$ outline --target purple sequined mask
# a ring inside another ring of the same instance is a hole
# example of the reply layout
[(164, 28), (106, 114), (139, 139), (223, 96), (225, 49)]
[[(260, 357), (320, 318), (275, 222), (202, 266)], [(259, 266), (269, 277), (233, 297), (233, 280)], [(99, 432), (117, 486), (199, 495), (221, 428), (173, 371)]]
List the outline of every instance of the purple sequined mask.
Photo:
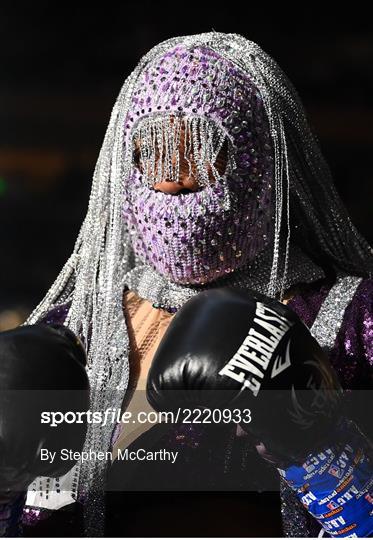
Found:
[[(242, 71), (207, 47), (186, 48), (179, 46), (151, 63), (141, 74), (132, 97), (132, 105), (126, 123), (126, 143), (135, 146), (135, 141), (141, 141), (141, 170), (134, 165), (132, 174), (125, 182), (125, 200), (123, 212), (129, 231), (133, 248), (139, 259), (176, 283), (187, 284), (204, 284), (230, 273), (251, 262), (268, 243), (272, 228), (271, 192), (273, 176), (273, 152), (266, 114), (260, 94), (255, 86)], [(171, 159), (180, 141), (181, 127), (186, 135), (184, 157), (197, 164), (197, 180), (200, 187), (196, 192), (168, 194), (153, 189), (154, 183), (164, 180), (178, 181), (178, 163)], [(227, 166), (221, 177), (214, 167), (215, 158), (224, 144), (227, 149)], [(212, 172), (215, 182), (209, 181), (208, 171)]]

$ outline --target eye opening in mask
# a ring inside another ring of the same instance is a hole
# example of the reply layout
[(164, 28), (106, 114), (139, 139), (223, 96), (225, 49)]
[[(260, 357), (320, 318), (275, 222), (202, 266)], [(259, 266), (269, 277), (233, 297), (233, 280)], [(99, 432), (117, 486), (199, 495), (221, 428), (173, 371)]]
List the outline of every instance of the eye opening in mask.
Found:
[(157, 183), (166, 181), (181, 182), (188, 182), (193, 184), (191, 191), (197, 191), (219, 180), (232, 169), (232, 143), (224, 129), (216, 123), (204, 117), (169, 114), (149, 116), (140, 119), (132, 134), (133, 154), (133, 166), (140, 171), (144, 182), (151, 188)]

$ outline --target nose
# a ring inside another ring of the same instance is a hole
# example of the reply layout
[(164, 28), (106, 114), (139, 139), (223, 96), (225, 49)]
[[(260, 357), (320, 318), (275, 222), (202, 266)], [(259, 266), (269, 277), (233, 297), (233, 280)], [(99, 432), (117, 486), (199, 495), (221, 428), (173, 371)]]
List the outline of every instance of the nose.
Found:
[(199, 188), (198, 184), (194, 178), (187, 178), (181, 180), (177, 182), (166, 180), (153, 184), (153, 188), (158, 191), (169, 194), (176, 194), (183, 190), (197, 191)]

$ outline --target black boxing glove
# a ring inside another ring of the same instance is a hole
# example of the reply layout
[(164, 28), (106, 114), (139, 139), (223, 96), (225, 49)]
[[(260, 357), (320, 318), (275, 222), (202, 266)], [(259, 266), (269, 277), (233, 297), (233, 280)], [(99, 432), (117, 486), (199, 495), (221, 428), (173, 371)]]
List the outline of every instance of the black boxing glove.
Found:
[(332, 422), (339, 413), (340, 386), (327, 358), (307, 328), (289, 307), (259, 294), (232, 288), (220, 288), (201, 292), (186, 303), (173, 318), (155, 354), (148, 377), (147, 396), (150, 404), (157, 410), (175, 410), (180, 407), (190, 408), (235, 409), (243, 412), (240, 423), (241, 427), (248, 432), (281, 462), (300, 462), (310, 450), (322, 444)]
[(340, 405), (341, 389), (327, 358), (306, 327), (292, 310), (284, 305), (258, 294), (234, 289), (216, 289), (201, 293), (185, 304), (175, 316), (164, 336), (156, 353), (148, 378), (147, 393), (150, 402), (156, 410), (174, 410), (180, 407), (190, 408), (203, 407), (244, 411), (248, 407), (251, 412), (251, 422), (240, 422), (241, 427), (253, 435), (259, 453), (278, 468), (281, 475), (294, 491), (299, 499), (327, 533), (341, 537), (371, 536), (373, 532), (373, 486), (372, 446), (354, 423), (343, 417)]
[[(29, 326), (23, 326), (0, 333), (0, 489), (3, 494), (9, 494), (24, 490), (38, 476), (60, 476), (68, 472), (74, 463), (70, 460), (62, 461), (59, 456), (62, 447), (80, 452), (84, 443), (86, 431), (86, 419), (83, 414), (83, 423), (62, 423), (55, 427), (41, 421), (41, 413), (47, 411), (77, 411), (86, 412), (89, 407), (89, 383), (85, 368), (86, 356), (82, 343), (68, 328), (58, 325), (37, 324)], [(56, 457), (53, 463), (40, 460), (40, 448), (56, 451)]]

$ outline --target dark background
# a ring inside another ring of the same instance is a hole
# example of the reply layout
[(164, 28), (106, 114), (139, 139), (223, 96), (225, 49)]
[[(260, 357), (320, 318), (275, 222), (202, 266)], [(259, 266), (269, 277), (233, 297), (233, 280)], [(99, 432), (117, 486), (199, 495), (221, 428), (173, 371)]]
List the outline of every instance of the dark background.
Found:
[(336, 14), (326, 17), (325, 12), (315, 5), (308, 12), (287, 10), (273, 11), (268, 3), (262, 11), (249, 3), (226, 2), (225, 6), (212, 2), (143, 2), (66, 6), (56, 3), (2, 4), (0, 22), (1, 26), (0, 149), (0, 218), (2, 249), (0, 300), (0, 329), (18, 324), (42, 298), (71, 252), (86, 210), (93, 171), (114, 102), (124, 80), (144, 53), (159, 41), (173, 36), (214, 30), (239, 33), (257, 42), (276, 59), (298, 89), (324, 153), (331, 167), (337, 187), (356, 225), (369, 241), (373, 241), (369, 218), (372, 205), (373, 101), (373, 34), (369, 15), (355, 6), (343, 19)]

